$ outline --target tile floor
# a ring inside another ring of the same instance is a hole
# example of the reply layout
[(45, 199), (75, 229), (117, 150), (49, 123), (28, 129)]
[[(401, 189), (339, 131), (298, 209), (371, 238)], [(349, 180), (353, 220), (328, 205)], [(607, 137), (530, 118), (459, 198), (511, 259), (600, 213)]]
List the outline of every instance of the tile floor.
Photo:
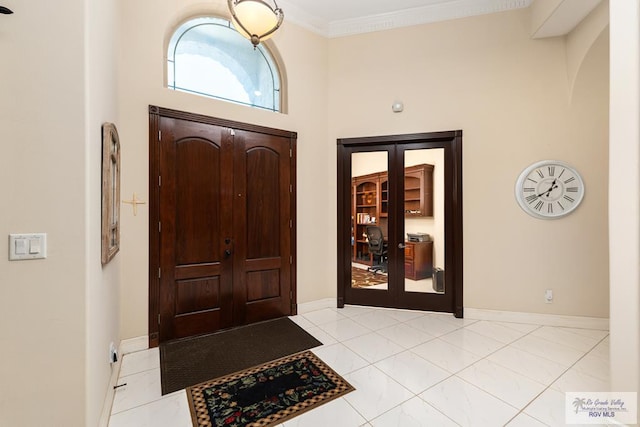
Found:
[[(343, 309), (327, 308), (292, 317), (295, 322), (325, 344), (312, 350), (355, 387), (355, 391), (284, 423), (281, 427), (418, 426), (511, 426), (564, 426), (564, 391), (607, 391), (609, 378), (609, 340), (607, 331), (557, 327), (456, 318), (443, 314), (349, 306)], [(118, 384), (128, 383), (116, 391), (109, 427), (192, 427), (185, 390), (161, 397), (158, 348), (124, 355)]]

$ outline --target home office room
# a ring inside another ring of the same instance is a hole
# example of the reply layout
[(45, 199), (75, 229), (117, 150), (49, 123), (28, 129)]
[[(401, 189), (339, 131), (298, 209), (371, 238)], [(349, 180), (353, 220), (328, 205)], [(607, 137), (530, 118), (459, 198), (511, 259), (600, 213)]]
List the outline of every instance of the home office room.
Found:
[[(410, 418), (428, 425), (565, 425), (567, 392), (637, 392), (639, 372), (637, 269), (638, 119), (638, 4), (624, 1), (508, 0), (395, 2), (264, 1), (285, 14), (270, 37), (255, 43), (239, 34), (231, 16), (235, 0), (75, 0), (59, 3), (4, 0), (0, 23), (5, 88), (0, 101), (0, 125), (3, 135), (0, 226), (11, 243), (0, 249), (1, 346), (6, 358), (0, 370), (0, 426), (200, 426), (195, 408), (214, 381), (239, 373), (261, 378), (254, 368), (303, 355), (336, 393), (299, 412), (269, 413), (265, 404), (251, 413), (279, 426), (312, 425), (406, 425)], [(235, 340), (211, 346), (259, 356), (254, 363), (173, 388), (163, 385), (166, 375), (197, 351), (168, 353), (173, 344), (253, 327), (263, 327), (251, 341)], [(111, 211), (120, 237), (107, 260), (103, 259), (103, 125), (117, 129), (120, 176)], [(185, 86), (171, 52), (188, 59), (193, 76), (211, 76), (200, 67), (217, 61), (216, 72), (234, 78), (214, 89), (244, 88), (239, 99)], [(279, 337), (270, 335), (279, 325), (301, 345), (275, 355)], [(14, 260), (34, 236), (46, 234), (46, 251), (34, 243), (38, 257)], [(517, 184), (541, 172), (540, 189)], [(379, 250), (366, 229), (382, 236)], [(290, 398), (288, 382), (279, 402)]]
[[(444, 172), (444, 149), (408, 150), (402, 176), (403, 186), (403, 195), (402, 199), (405, 236), (401, 244), (404, 254), (404, 288), (409, 292), (444, 292)], [(386, 152), (376, 151), (353, 153), (352, 155), (351, 226), (351, 287), (371, 289), (388, 290), (389, 254), (389, 205), (394, 206), (389, 197), (390, 183)]]

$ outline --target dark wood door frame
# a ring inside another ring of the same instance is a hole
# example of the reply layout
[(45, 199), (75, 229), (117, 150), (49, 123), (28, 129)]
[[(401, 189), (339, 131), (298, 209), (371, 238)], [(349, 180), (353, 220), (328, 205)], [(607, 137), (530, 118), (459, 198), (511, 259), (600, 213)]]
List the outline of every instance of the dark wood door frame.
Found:
[(164, 117), (214, 125), (237, 130), (282, 137), (290, 139), (291, 175), (290, 179), (291, 187), (290, 211), (291, 223), (291, 238), (290, 245), (292, 258), (291, 263), (291, 315), (297, 314), (296, 255), (296, 148), (297, 133), (293, 132), (265, 127), (191, 113), (150, 105), (149, 110), (149, 271), (149, 294), (148, 298), (149, 310), (148, 316), (149, 336), (149, 347), (157, 347), (159, 343), (160, 291), (160, 281), (158, 276), (160, 267), (160, 239), (158, 229), (160, 218), (159, 208), (160, 196), (160, 188), (158, 180), (160, 169), (160, 119)]
[[(338, 266), (337, 279), (337, 305), (340, 309), (347, 303), (351, 292), (351, 258), (352, 252), (350, 246), (351, 220), (351, 153), (388, 149), (389, 146), (410, 144), (412, 149), (431, 148), (445, 148), (445, 215), (447, 219), (445, 225), (445, 278), (447, 289), (451, 289), (452, 297), (450, 301), (442, 305), (439, 300), (432, 309), (436, 311), (451, 312), (457, 317), (463, 317), (463, 234), (462, 211), (462, 130), (401, 135), (380, 136), (337, 139), (337, 243)], [(403, 258), (390, 253), (389, 269), (398, 271), (403, 268)], [(381, 295), (371, 291), (367, 291), (371, 297), (365, 304), (380, 306), (385, 303)], [(393, 155), (388, 159), (392, 168), (403, 170), (404, 166), (400, 164), (399, 156)], [(405, 299), (397, 302), (396, 308), (417, 308)], [(395, 214), (403, 217), (403, 207), (398, 205)], [(400, 235), (399, 226), (394, 230), (388, 230), (395, 235)]]

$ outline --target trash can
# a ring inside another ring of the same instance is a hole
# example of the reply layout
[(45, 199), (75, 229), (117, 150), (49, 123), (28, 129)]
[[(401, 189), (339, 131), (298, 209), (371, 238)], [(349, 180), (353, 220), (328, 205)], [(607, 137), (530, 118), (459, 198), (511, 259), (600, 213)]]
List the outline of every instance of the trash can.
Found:
[(445, 291), (444, 284), (444, 270), (440, 268), (437, 267), (433, 269), (433, 273), (432, 277), (433, 287), (434, 291), (439, 292), (443, 292)]

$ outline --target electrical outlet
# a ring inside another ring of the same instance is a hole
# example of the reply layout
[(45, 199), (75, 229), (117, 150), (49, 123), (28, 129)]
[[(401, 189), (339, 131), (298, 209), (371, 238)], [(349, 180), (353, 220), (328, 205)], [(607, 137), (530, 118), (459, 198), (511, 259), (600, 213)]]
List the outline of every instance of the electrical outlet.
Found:
[(109, 362), (112, 363), (116, 363), (118, 360), (118, 355), (117, 350), (113, 342), (110, 343), (109, 352)]
[(553, 291), (550, 289), (546, 289), (545, 292), (544, 296), (545, 298), (545, 303), (549, 304), (553, 302)]

